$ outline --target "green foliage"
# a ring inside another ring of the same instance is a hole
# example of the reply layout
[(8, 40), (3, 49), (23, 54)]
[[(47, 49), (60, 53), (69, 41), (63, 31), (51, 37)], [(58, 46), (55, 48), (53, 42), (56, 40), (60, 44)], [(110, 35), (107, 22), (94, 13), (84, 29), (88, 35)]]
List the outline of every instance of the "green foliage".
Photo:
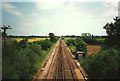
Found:
[(51, 42), (56, 42), (56, 38), (54, 34), (55, 33), (49, 33), (49, 37)]
[(17, 55), (15, 54), (18, 53), (18, 50), (14, 49), (15, 47), (15, 45), (14, 47), (12, 41), (8, 41), (10, 42), (9, 44), (7, 40), (6, 47), (5, 45), (6, 49), (4, 48), (3, 47), (2, 56), (2, 78), (4, 79), (8, 78), (6, 79), (12, 79), (16, 78), (14, 79), (19, 78), (18, 74), (15, 73), (18, 71), (16, 71), (13, 63), (16, 62), (14, 60), (16, 59), (12, 57)]
[(77, 38), (75, 37), (64, 37), (64, 41), (67, 42), (67, 40), (73, 39), (74, 40)]
[(87, 52), (86, 47), (87, 44), (85, 42), (81, 41), (79, 41), (76, 45), (77, 52), (78, 51), (82, 51), (86, 53)]
[(78, 42), (82, 41), (81, 38), (76, 38), (76, 42), (78, 43)]
[(42, 50), (42, 49), (46, 49), (47, 46), (47, 49), (49, 48), (48, 47), (50, 48), (52, 44), (50, 41), (51, 40), (46, 40), (42, 41), (42, 45), (41, 46), (37, 43), (32, 43), (28, 44), (27, 41), (27, 40), (22, 41), (19, 43), (16, 41), (10, 40), (6, 42), (6, 45), (4, 49), (3, 47), (3, 54), (2, 52), (3, 56), (2, 61), (3, 61), (2, 78), (5, 79), (32, 79), (34, 72), (35, 74), (38, 69), (40, 65), (43, 61), (43, 60), (46, 56), (49, 53), (46, 51), (50, 51), (48, 50)]
[(83, 37), (83, 41), (87, 43), (87, 44), (94, 45), (98, 45), (103, 43), (103, 40), (102, 42), (97, 40), (94, 38), (90, 36), (91, 37)]
[(107, 36), (108, 36), (106, 40), (106, 43), (111, 46), (112, 44), (112, 46), (116, 45), (120, 47), (120, 17), (116, 17), (115, 19), (114, 17), (114, 21), (116, 22), (112, 23), (107, 23), (104, 27), (104, 29), (106, 29)]
[(33, 52), (37, 53), (41, 53), (41, 46), (37, 44), (32, 44), (29, 46), (29, 50), (30, 48)]
[(49, 47), (50, 49), (50, 47), (52, 44), (53, 43), (49, 40), (42, 40), (44, 41), (39, 41), (38, 44), (42, 46), (40, 47), (44, 50), (47, 50)]
[(73, 39), (68, 39), (70, 40), (66, 40), (68, 41), (66, 42), (68, 46), (75, 46), (76, 44), (75, 40)]
[(70, 51), (71, 49), (72, 54), (74, 54), (75, 56), (76, 52), (76, 47), (74, 46), (69, 46)]
[(102, 79), (118, 79), (118, 50), (112, 49), (108, 49), (108, 50), (100, 52), (99, 54), (89, 56), (81, 62), (82, 65), (88, 74), (89, 79), (99, 79), (97, 80)]
[[(73, 54), (74, 52), (74, 55), (76, 51), (82, 51), (86, 53), (87, 52), (86, 47), (87, 44), (83, 41), (82, 40), (81, 38), (78, 38), (74, 39), (68, 39), (66, 42), (67, 46), (69, 46), (69, 47)], [(71, 49), (71, 47), (72, 47), (72, 48)]]
[(120, 57), (119, 59), (120, 55), (120, 47), (118, 50), (118, 68), (119, 74), (118, 74), (120, 78), (120, 63), (119, 65), (120, 61)]
[(25, 38), (19, 42), (20, 46), (23, 48), (27, 47), (28, 41), (28, 40), (29, 39)]

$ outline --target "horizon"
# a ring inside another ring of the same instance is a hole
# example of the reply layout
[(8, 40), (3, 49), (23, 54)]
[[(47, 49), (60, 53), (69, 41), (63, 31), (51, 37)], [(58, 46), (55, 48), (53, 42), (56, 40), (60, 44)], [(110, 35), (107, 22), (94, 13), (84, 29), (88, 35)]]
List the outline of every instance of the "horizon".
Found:
[[(6, 35), (9, 36), (34, 36), (32, 37), (37, 36), (42, 36), (40, 37), (45, 36), (50, 36), (48, 35)], [(80, 35), (61, 35), (62, 36), (69, 36), (67, 37), (72, 36), (82, 36)], [(108, 36), (106, 35), (92, 35), (95, 36)], [(59, 36), (59, 35), (55, 35), (55, 36)]]

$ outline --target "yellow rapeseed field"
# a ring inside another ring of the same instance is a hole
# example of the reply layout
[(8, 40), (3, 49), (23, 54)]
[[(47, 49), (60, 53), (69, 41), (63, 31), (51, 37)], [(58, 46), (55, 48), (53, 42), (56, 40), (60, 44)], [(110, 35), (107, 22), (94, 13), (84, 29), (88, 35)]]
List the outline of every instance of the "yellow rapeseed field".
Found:
[(19, 42), (24, 39), (22, 38), (17, 38), (15, 39), (18, 43)]
[[(29, 37), (28, 42), (40, 41), (41, 40), (50, 39), (48, 38), (30, 38)], [(22, 38), (16, 38), (16, 41), (19, 42), (24, 39)]]

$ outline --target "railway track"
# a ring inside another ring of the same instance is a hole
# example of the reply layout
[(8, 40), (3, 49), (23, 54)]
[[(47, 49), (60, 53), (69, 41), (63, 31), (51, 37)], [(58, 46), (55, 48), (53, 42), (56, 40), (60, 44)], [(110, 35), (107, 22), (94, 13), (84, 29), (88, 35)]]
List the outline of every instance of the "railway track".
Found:
[[(50, 54), (50, 57), (46, 59), (50, 59), (49, 61), (49, 65), (47, 66), (47, 64), (43, 67), (48, 67), (46, 68), (48, 69), (45, 69), (41, 72), (40, 73), (39, 71), (37, 76), (39, 77), (34, 78), (33, 81), (35, 81), (39, 79), (44, 81), (48, 80), (51, 81), (85, 81), (85, 80), (82, 73), (81, 72), (79, 68), (74, 60), (71, 55), (66, 45), (62, 39), (59, 39), (57, 43), (53, 49), (52, 48), (53, 53), (52, 51), (53, 54)], [(41, 78), (42, 77), (44, 78)]]
[(54, 77), (52, 78), (56, 81), (59, 79), (60, 80), (64, 81), (65, 77), (64, 76), (64, 67), (63, 58), (61, 52), (61, 44), (60, 44), (58, 53), (57, 58), (56, 62), (57, 60), (56, 67), (54, 73)]
[(65, 74), (65, 80), (67, 80), (70, 81), (68, 80), (75, 81), (76, 81), (75, 74), (72, 67), (69, 56), (68, 55), (66, 52), (66, 46), (61, 39), (61, 43), (62, 47), (61, 53), (64, 58), (64, 60), (63, 58), (64, 62)]

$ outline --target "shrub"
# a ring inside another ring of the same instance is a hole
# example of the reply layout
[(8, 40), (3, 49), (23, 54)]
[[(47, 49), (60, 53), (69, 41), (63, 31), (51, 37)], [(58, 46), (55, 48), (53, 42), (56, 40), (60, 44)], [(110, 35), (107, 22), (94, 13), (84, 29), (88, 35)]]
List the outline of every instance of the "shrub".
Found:
[(70, 49), (73, 55), (74, 54), (75, 56), (76, 52), (76, 47), (74, 46), (69, 46)]
[(38, 43), (33, 43), (29, 44), (28, 45), (27, 40), (24, 40), (19, 43), (15, 41), (11, 40), (9, 40), (8, 42), (7, 40), (5, 47), (3, 47), (2, 58), (3, 67), (2, 72), (2, 78), (5, 79), (32, 79), (34, 73), (38, 70), (38, 66), (40, 66), (40, 64), (43, 60), (47, 54), (46, 54), (48, 50), (44, 50), (44, 51), (41, 49), (47, 49), (53, 44), (48, 40), (46, 40), (39, 43), (41, 43), (41, 47)]
[(87, 52), (86, 47), (87, 44), (85, 42), (81, 41), (79, 41), (76, 45), (77, 52), (78, 51), (82, 51), (86, 53)]
[(105, 51), (103, 51), (95, 55), (90, 56), (86, 58), (86, 59), (81, 62), (82, 65), (85, 69), (88, 74), (88, 77), (91, 79), (99, 79), (97, 80), (102, 79), (118, 79), (118, 70), (119, 72), (118, 67), (118, 50), (113, 49), (109, 49)]
[(83, 41), (87, 43), (88, 44), (93, 45), (97, 45), (102, 44), (102, 42), (95, 39), (96, 38), (88, 37), (83, 37)]
[(53, 43), (49, 40), (41, 40), (43, 41), (39, 41), (38, 44), (41, 45), (41, 49), (46, 50), (49, 48), (50, 48), (50, 47), (52, 44)]
[(19, 42), (19, 45), (23, 48), (27, 47), (28, 43), (28, 39), (26, 38), (22, 40)]
[(76, 40), (70, 39), (68, 40), (66, 41), (68, 42), (66, 42), (68, 46), (75, 46), (76, 42), (74, 41)]

